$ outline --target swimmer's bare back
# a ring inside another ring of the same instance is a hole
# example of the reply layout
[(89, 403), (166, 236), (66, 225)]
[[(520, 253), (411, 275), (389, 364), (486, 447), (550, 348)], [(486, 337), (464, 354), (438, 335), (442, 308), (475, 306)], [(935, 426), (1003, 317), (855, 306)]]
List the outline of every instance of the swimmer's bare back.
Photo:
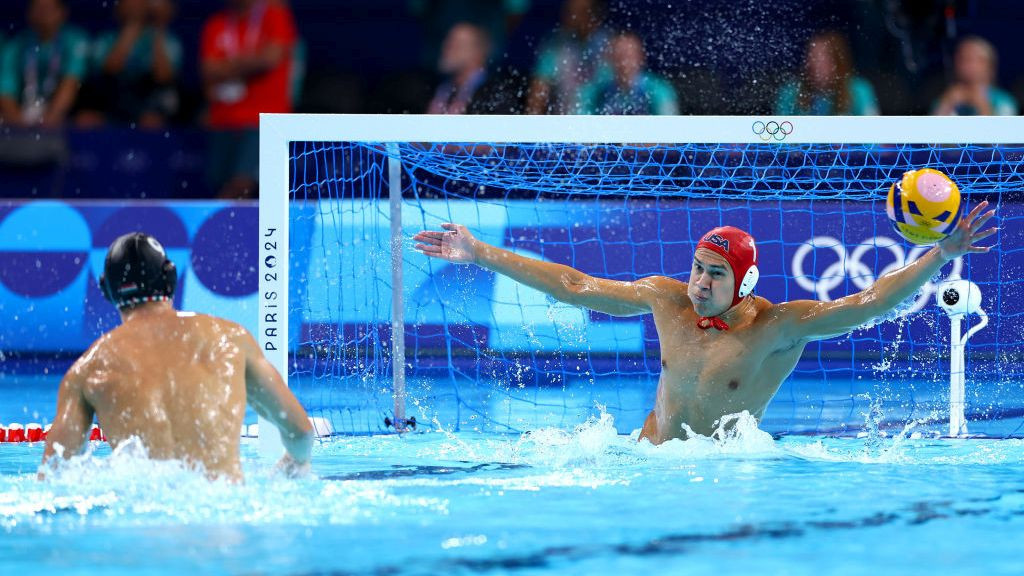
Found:
[(239, 435), (247, 401), (282, 430), (282, 438), (296, 440), (311, 433), (305, 412), (264, 356), (252, 336), (238, 324), (211, 316), (175, 311), (168, 302), (150, 303), (126, 314), (123, 324), (100, 338), (73, 366), (60, 385), (56, 418), (47, 440), (45, 460), (54, 453), (58, 442), (68, 455), (79, 451), (95, 413), (109, 441), (114, 447), (136, 436), (154, 459), (174, 459), (202, 467), (209, 476), (240, 480), (242, 476), (239, 460)]

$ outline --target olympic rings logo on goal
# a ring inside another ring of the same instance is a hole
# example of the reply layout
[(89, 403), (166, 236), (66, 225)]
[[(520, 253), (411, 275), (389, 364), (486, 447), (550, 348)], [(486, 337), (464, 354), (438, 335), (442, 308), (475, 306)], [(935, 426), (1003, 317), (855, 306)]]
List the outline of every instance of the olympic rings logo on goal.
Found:
[[(917, 246), (906, 252), (901, 244), (889, 237), (876, 236), (860, 243), (849, 252), (839, 239), (829, 236), (816, 236), (800, 245), (792, 257), (791, 266), (792, 277), (800, 287), (814, 294), (820, 301), (829, 301), (847, 294), (832, 294), (848, 278), (857, 290), (864, 290), (875, 282), (876, 276), (869, 263), (878, 260), (876, 250), (888, 250), (894, 260), (877, 272), (881, 276), (915, 261), (929, 250), (930, 246)], [(815, 251), (820, 248), (830, 250), (835, 254), (836, 261), (829, 264), (819, 275), (815, 276), (813, 271), (805, 272), (805, 262), (810, 256), (813, 261), (819, 259)], [(900, 313), (907, 314), (919, 311), (926, 306), (937, 285), (930, 280), (919, 291), (910, 307)], [(962, 258), (955, 258), (949, 277), (959, 277), (963, 267)]]
[(752, 126), (752, 130), (754, 134), (760, 137), (762, 141), (766, 142), (774, 140), (781, 141), (787, 136), (793, 132), (794, 128), (793, 124), (787, 120), (780, 123), (773, 120), (767, 122), (759, 121), (755, 121)]

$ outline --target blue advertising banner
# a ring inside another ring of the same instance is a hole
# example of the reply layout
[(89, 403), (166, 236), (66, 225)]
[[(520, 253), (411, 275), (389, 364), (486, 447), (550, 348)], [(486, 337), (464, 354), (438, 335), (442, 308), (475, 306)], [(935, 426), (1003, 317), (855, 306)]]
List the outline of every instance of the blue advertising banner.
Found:
[[(883, 202), (799, 201), (708, 201), (676, 199), (600, 200), (577, 197), (570, 202), (559, 200), (485, 202), (430, 200), (407, 202), (403, 214), (405, 239), (421, 229), (438, 229), (442, 222), (464, 223), (479, 239), (524, 255), (572, 266), (594, 275), (623, 281), (658, 274), (687, 280), (696, 241), (711, 227), (728, 224), (748, 229), (758, 241), (761, 278), (754, 293), (775, 302), (799, 299), (833, 300), (867, 288), (881, 275), (916, 260), (930, 248), (907, 243), (888, 225)], [(641, 353), (658, 347), (651, 317), (613, 318), (554, 302), (543, 294), (478, 268), (430, 260), (410, 249), (405, 255), (406, 339), (420, 349), (445, 348), (444, 337), (459, 327), (471, 327), (471, 345), (497, 350)], [(336, 213), (314, 214), (319, 208), (304, 207), (293, 220), (307, 223), (292, 232), (294, 254), (296, 239), (311, 247), (302, 266), (311, 280), (300, 297), (304, 310), (302, 341), (316, 340), (326, 327), (341, 328), (344, 334), (358, 334), (361, 327), (386, 325), (390, 316), (389, 224), (374, 201), (345, 200)], [(903, 342), (903, 356), (922, 346), (948, 347), (949, 324), (934, 302), (936, 285), (950, 275), (961, 276), (979, 284), (992, 323), (972, 339), (972, 351), (1000, 352), (1021, 339), (1019, 324), (1024, 280), (1006, 274), (1024, 265), (1024, 205), (1001, 202), (994, 222), (1002, 231), (984, 243), (996, 244), (993, 252), (956, 259), (899, 309), (907, 317), (862, 328), (849, 336), (826, 341), (818, 351), (880, 356), (887, 342)]]
[[(679, 199), (577, 200), (483, 202), (431, 200), (405, 202), (403, 236), (450, 221), (465, 224), (481, 239), (526, 255), (573, 266), (595, 275), (624, 281), (659, 273), (686, 281), (696, 240), (711, 227), (727, 223), (749, 229), (758, 240), (761, 279), (755, 293), (774, 301), (805, 299), (832, 300), (869, 286), (877, 276), (920, 257), (928, 248), (909, 245), (891, 231), (880, 203), (821, 201), (703, 201)], [(104, 300), (96, 285), (108, 244), (120, 234), (141, 229), (158, 236), (179, 268), (178, 307), (231, 318), (255, 332), (257, 320), (257, 205), (221, 202), (84, 203), (47, 201), (0, 204), (0, 351), (79, 352), (118, 321), (115, 309)], [(405, 244), (406, 338), (428, 350), (440, 338), (467, 327), (479, 340), (475, 344), (496, 350), (573, 351), (638, 355), (658, 347), (650, 317), (613, 318), (555, 303), (542, 294), (477, 268), (427, 260)], [(297, 204), (293, 206), (290, 255), (293, 272), (291, 345), (306, 344), (315, 335), (385, 325), (390, 319), (390, 225), (375, 201), (345, 200), (343, 206)], [(993, 253), (970, 256), (946, 266), (942, 276), (957, 273), (979, 284), (992, 323), (972, 339), (972, 349), (1001, 354), (1019, 343), (1024, 279), (1015, 274), (1023, 265), (1024, 204), (1003, 202), (998, 205), (1000, 230)], [(937, 322), (933, 283), (929, 283), (904, 309), (926, 311), (909, 321), (883, 323), (828, 342), (821, 350), (878, 352), (886, 342), (939, 346), (948, 341), (948, 322)]]
[(119, 235), (133, 231), (144, 231), (158, 237), (177, 266), (179, 277), (176, 307), (215, 314), (239, 322), (254, 332), (256, 324), (257, 207), (255, 203), (205, 202), (82, 202), (39, 201), (0, 204), (0, 324), (0, 350), (78, 353), (119, 322), (116, 309), (104, 299), (97, 285), (109, 244)]

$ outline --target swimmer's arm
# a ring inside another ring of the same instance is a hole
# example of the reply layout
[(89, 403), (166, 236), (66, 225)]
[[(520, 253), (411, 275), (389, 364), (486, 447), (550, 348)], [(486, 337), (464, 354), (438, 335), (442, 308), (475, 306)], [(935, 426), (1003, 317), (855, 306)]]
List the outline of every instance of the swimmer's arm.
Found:
[(569, 266), (524, 257), (488, 244), (477, 242), (475, 263), (483, 267), (506, 276), (518, 282), (536, 289), (562, 302), (615, 316), (634, 316), (651, 313), (651, 295), (657, 290), (659, 282), (676, 282), (667, 278), (645, 278), (635, 281), (617, 281), (591, 276)]
[(982, 225), (994, 215), (994, 210), (981, 214), (988, 202), (982, 202), (958, 224), (956, 231), (916, 261), (881, 277), (871, 286), (862, 291), (831, 302), (809, 301), (794, 301), (779, 305), (783, 342), (791, 344), (826, 338), (844, 334), (888, 312), (913, 295), (949, 261), (968, 253), (986, 253), (991, 247), (973, 246), (975, 242), (995, 233), (996, 228), (979, 231)]
[(312, 426), (304, 409), (285, 384), (281, 376), (265, 357), (253, 337), (247, 333), (242, 336), (246, 353), (246, 382), (247, 402), (262, 417), (273, 423), (278, 429), (287, 454), (282, 460), (282, 465), (290, 464), (289, 458), (300, 466), (306, 466), (310, 461), (314, 435)]
[(524, 257), (478, 240), (463, 226), (455, 224), (441, 224), (446, 231), (424, 231), (415, 235), (416, 249), (428, 256), (440, 258), (455, 263), (473, 263), (509, 277), (516, 281), (541, 291), (562, 302), (587, 308), (615, 316), (632, 316), (651, 313), (653, 301), (661, 294), (685, 294), (685, 284), (666, 277), (650, 277), (631, 282), (617, 281), (594, 277), (568, 266)]
[[(59, 386), (56, 417), (47, 435), (44, 453), (42, 460), (43, 466), (58, 450), (59, 445), (64, 459), (69, 458), (80, 453), (92, 425), (95, 410), (84, 398), (83, 389), (86, 378), (85, 370), (77, 362), (67, 373)], [(45, 477), (42, 464), (38, 476), (40, 480)]]

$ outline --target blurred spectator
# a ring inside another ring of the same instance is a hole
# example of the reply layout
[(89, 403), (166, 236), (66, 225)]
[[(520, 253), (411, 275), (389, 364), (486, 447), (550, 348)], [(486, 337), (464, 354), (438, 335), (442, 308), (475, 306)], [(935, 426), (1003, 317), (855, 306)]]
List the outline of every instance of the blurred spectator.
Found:
[(610, 42), (611, 35), (602, 25), (605, 9), (604, 0), (565, 0), (562, 6), (561, 25), (550, 38), (541, 45), (528, 94), (526, 111), (531, 114), (568, 114), (579, 113), (579, 92), (581, 87), (590, 82), (610, 79), (611, 71), (604, 57), (604, 51)]
[(120, 0), (115, 5), (115, 15), (120, 26), (119, 30), (102, 33), (93, 44), (94, 73), (86, 82), (82, 90), (80, 111), (76, 117), (77, 124), (86, 127), (99, 125), (109, 120), (138, 123), (143, 128), (157, 129), (164, 125), (178, 110), (178, 94), (175, 84), (182, 60), (182, 47), (178, 38), (167, 29), (174, 16), (175, 8), (172, 0)]
[(997, 54), (993, 45), (983, 38), (976, 36), (969, 36), (959, 42), (954, 57), (954, 78), (933, 108), (933, 114), (940, 115), (1016, 115), (1018, 111), (1017, 103), (1010, 94), (994, 85), (998, 68)]
[(258, 170), (258, 130), (260, 113), (286, 113), (291, 111), (293, 50), (297, 34), (292, 13), (284, 3), (265, 0), (226, 0), (227, 8), (209, 18), (201, 32), (200, 63), (205, 95), (209, 103), (208, 124), (211, 129), (209, 144), (208, 177), (212, 189), (224, 198), (254, 198), (257, 194)]
[(678, 113), (678, 100), (676, 92), (669, 82), (646, 69), (646, 55), (642, 40), (635, 33), (623, 32), (613, 38), (607, 52), (613, 75), (605, 79), (597, 79), (584, 86), (580, 92), (580, 112), (584, 114), (629, 115), (673, 115)]
[(65, 24), (69, 12), (63, 0), (30, 0), (26, 16), (29, 29), (12, 38), (5, 46), (0, 64), (0, 116), (7, 125), (23, 127), (37, 125), (53, 128), (61, 126), (75, 102), (80, 83), (86, 72), (88, 44), (85, 34), (74, 27)]
[(486, 32), (490, 40), (492, 54), (504, 55), (507, 39), (519, 25), (530, 6), (530, 0), (407, 0), (409, 12), (423, 22), (424, 42), (420, 54), (423, 68), (432, 68), (439, 58), (444, 42), (450, 31), (456, 24), (464, 22), (475, 24)]
[(843, 34), (833, 31), (815, 33), (807, 43), (804, 64), (800, 79), (786, 84), (779, 89), (774, 113), (782, 115), (879, 115), (879, 107), (873, 87), (867, 80), (856, 75), (853, 69), (853, 62), (848, 41)]
[(438, 87), (426, 110), (431, 114), (474, 114), (515, 113), (517, 107), (509, 91), (504, 89), (493, 73), (489, 73), (487, 64), (491, 48), (489, 36), (483, 28), (467, 22), (461, 22), (452, 27), (445, 39), (438, 64), (438, 70), (445, 78)]

